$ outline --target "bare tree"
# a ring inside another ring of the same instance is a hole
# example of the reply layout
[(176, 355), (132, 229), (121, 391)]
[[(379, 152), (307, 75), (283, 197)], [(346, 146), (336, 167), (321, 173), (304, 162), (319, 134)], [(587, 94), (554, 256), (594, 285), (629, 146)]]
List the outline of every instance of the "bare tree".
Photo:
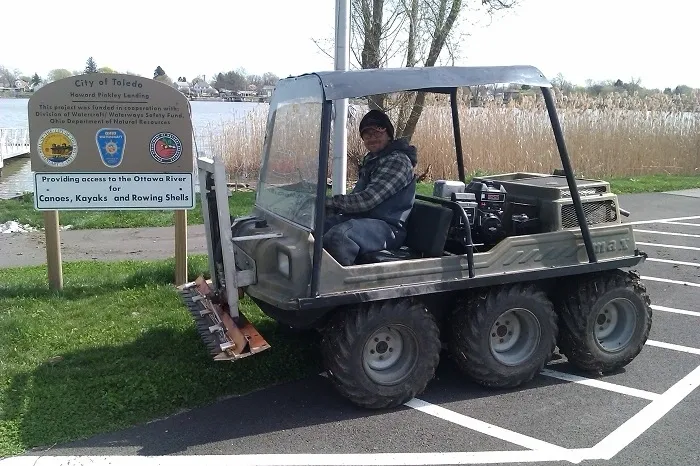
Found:
[[(419, 0), (403, 0), (410, 1), (410, 4), (404, 3), (404, 7), (408, 18), (408, 37), (406, 49), (406, 56), (405, 67), (416, 67), (418, 53), (417, 46), (418, 38), (420, 35)], [(415, 97), (411, 94), (405, 95), (399, 103), (399, 112), (396, 123), (397, 135), (401, 136), (408, 117), (409, 102)]]
[(274, 86), (279, 81), (279, 77), (275, 74), (271, 72), (265, 72), (262, 76), (263, 84), (266, 85), (270, 85)]
[(54, 69), (48, 72), (47, 78), (47, 82), (51, 82), (67, 78), (75, 74), (81, 74), (79, 73), (74, 73), (66, 69)]
[(11, 70), (5, 67), (0, 65), (0, 87), (12, 87), (19, 76), (21, 74), (19, 70), (15, 69), (16, 70)]
[[(454, 36), (458, 33), (456, 26), (461, 15), (475, 4), (477, 0), (351, 0), (351, 54), (361, 69), (387, 67), (390, 61), (400, 58), (401, 65), (408, 67), (420, 66), (431, 67), (436, 65), (445, 49), (450, 63), (454, 65), (459, 49), (460, 40)], [(367, 101), (370, 108), (379, 108), (386, 111), (398, 107), (397, 136), (411, 138), (418, 122), (425, 102), (425, 93), (405, 93), (397, 99), (391, 100), (384, 95), (370, 96)], [(480, 0), (480, 7), (487, 15), (516, 6), (518, 0)], [(315, 40), (316, 45), (328, 55), (333, 56)]]
[[(450, 64), (454, 65), (460, 41), (454, 39), (455, 27), (459, 18), (471, 5), (469, 0), (420, 0), (419, 23), (421, 27), (417, 29), (415, 34), (416, 40), (422, 40), (430, 44), (421, 66), (428, 67), (435, 66), (443, 51), (446, 47), (449, 56)], [(426, 93), (420, 92), (415, 95), (411, 110), (405, 123), (402, 118), (406, 111), (399, 115), (397, 134), (409, 140), (412, 138), (421, 115), (425, 101)], [(481, 0), (481, 5), (489, 16), (500, 10), (513, 8), (519, 0)], [(410, 57), (410, 47), (407, 51), (407, 57)], [(412, 66), (407, 62), (407, 66)], [(411, 43), (409, 35), (409, 44)]]
[[(380, 68), (386, 66), (396, 48), (392, 46), (401, 30), (405, 20), (405, 11), (401, 1), (389, 0), (351, 0), (350, 34), (351, 38), (351, 53), (361, 69)], [(385, 108), (386, 98), (385, 94), (368, 97), (369, 108), (377, 108), (381, 109)]]
[[(462, 0), (424, 0), (425, 4), (425, 24), (431, 26), (432, 37), (429, 50), (423, 66), (430, 67), (435, 65), (462, 8)], [(425, 100), (425, 92), (418, 92), (405, 125), (400, 130), (400, 135), (410, 140), (414, 132), (422, 111)]]

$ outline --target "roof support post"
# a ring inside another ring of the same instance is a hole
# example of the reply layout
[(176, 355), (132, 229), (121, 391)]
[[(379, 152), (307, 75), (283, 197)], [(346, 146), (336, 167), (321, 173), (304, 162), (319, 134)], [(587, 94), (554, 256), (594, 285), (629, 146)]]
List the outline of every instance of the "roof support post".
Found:
[(464, 166), (460, 126), (457, 101), (457, 94), (458, 88), (452, 88), (450, 94), (450, 98), (455, 146), (457, 158), (457, 162), (459, 181), (466, 183), (466, 178)]
[(326, 183), (328, 171), (328, 163), (330, 132), (330, 126), (332, 105), (331, 101), (326, 100), (323, 103), (321, 119), (321, 127), (319, 147), (319, 164), (317, 186), (313, 235), (314, 240), (312, 270), (310, 288), (310, 297), (317, 297), (318, 291), (322, 261), (325, 218)]
[(573, 171), (567, 149), (565, 144), (562, 130), (555, 106), (551, 90), (545, 87), (541, 87), (553, 130), (556, 142), (560, 155), (564, 171), (570, 191), (584, 243), (590, 263), (595, 263), (597, 260), (593, 247), (589, 229), (574, 176)]

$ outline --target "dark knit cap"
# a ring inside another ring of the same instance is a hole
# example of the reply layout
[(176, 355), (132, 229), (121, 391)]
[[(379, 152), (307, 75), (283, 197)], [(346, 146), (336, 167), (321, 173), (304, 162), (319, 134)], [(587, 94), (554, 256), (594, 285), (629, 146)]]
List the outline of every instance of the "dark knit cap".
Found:
[(394, 137), (394, 128), (388, 116), (383, 112), (379, 110), (373, 109), (368, 112), (362, 119), (359, 125), (360, 136), (366, 128), (375, 126), (376, 127), (386, 128), (389, 136), (392, 140)]

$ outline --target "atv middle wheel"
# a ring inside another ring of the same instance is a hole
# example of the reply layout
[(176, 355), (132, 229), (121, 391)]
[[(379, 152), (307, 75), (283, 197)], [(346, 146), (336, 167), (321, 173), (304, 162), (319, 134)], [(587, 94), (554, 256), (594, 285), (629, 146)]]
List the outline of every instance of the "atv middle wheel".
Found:
[(556, 318), (552, 304), (545, 293), (534, 287), (517, 284), (494, 288), (481, 295), (467, 295), (453, 312), (449, 342), (450, 354), (460, 370), (480, 384), (488, 387), (509, 388), (518, 386), (534, 378), (550, 359), (556, 345), (558, 330)]
[(572, 364), (586, 371), (602, 373), (615, 371), (628, 364), (640, 353), (649, 335), (652, 323), (652, 310), (650, 306), (650, 299), (637, 273), (614, 270), (572, 284), (562, 298), (560, 308), (562, 327), (559, 344), (560, 349)]
[(416, 301), (409, 299), (399, 299), (373, 303), (348, 310), (340, 310), (332, 318), (325, 330), (321, 344), (324, 362), (330, 379), (340, 393), (358, 406), (375, 409), (395, 407), (422, 393), (434, 375), (439, 359), (441, 344), (438, 327), (432, 314)]

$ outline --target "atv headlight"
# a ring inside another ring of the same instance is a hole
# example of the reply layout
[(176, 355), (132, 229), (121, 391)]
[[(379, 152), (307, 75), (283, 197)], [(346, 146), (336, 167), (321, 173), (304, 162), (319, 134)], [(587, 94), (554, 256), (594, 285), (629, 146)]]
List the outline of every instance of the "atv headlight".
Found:
[(278, 271), (287, 278), (290, 278), (290, 258), (288, 254), (282, 251), (278, 251), (277, 257), (278, 261)]

